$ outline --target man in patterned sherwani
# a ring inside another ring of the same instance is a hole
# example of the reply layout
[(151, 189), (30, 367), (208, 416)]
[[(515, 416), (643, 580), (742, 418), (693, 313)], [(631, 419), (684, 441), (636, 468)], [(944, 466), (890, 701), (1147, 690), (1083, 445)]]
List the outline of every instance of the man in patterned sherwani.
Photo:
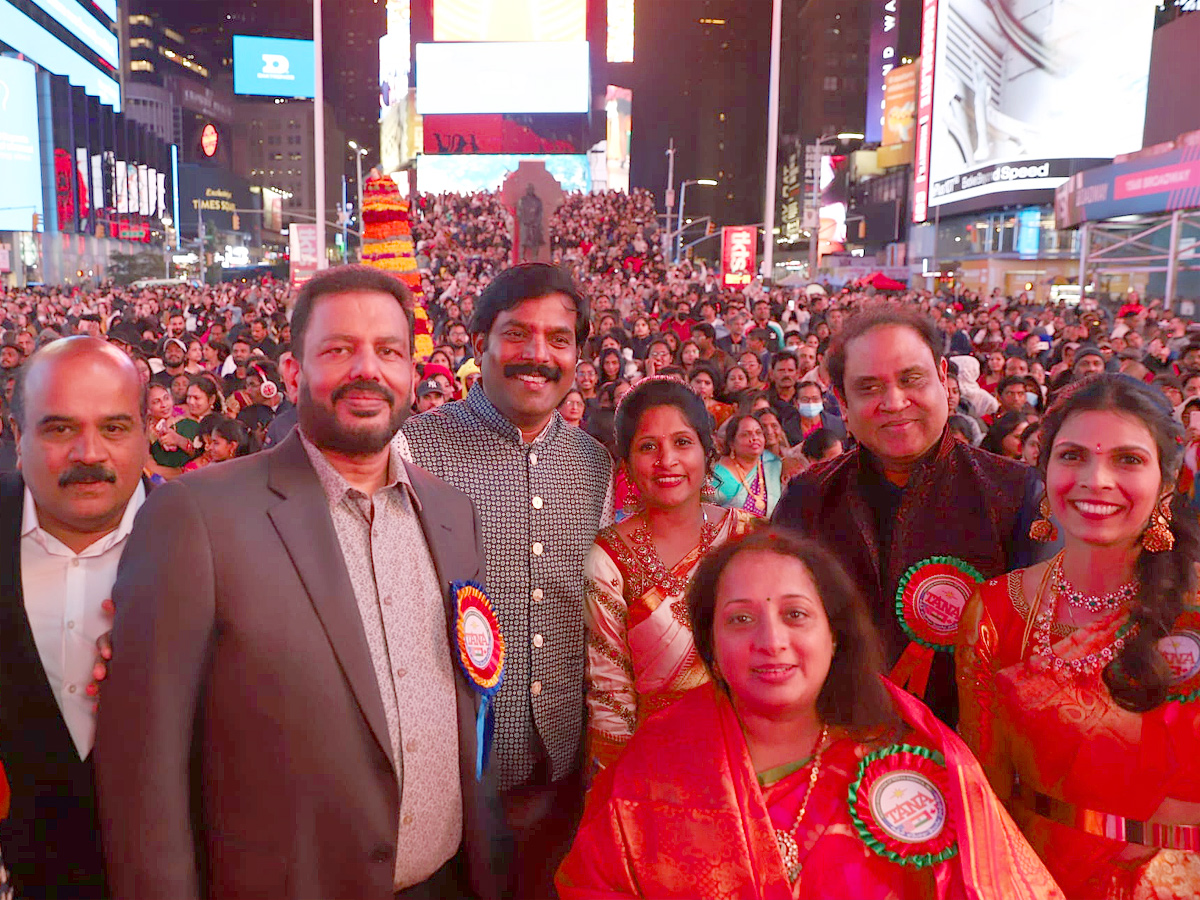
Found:
[(599, 528), (611, 521), (611, 461), (602, 446), (580, 429), (567, 425), (556, 409), (571, 386), (579, 351), (589, 333), (589, 303), (564, 271), (536, 262), (514, 267), (500, 274), (480, 296), (471, 325), (473, 347), (483, 376), (464, 399), (410, 419), (403, 428), (416, 463), (471, 496), (481, 517), (490, 595), (496, 607), (508, 654), (505, 680), (497, 699), (495, 750), (506, 817), (518, 843), (514, 897), (550, 897), (554, 870), (569, 846), (582, 794), (580, 770), (584, 701), (583, 563)]

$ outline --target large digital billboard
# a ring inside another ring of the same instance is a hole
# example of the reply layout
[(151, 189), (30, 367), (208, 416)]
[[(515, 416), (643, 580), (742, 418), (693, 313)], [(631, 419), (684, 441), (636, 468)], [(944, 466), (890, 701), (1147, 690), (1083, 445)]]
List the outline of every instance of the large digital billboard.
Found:
[(39, 155), (39, 126), (34, 66), (27, 62), (7, 57), (0, 57), (0, 110), (0, 169), (5, 175), (0, 181), (0, 231), (31, 231), (34, 213), (40, 216), (43, 211), (42, 182)]
[(591, 188), (591, 177), (587, 154), (570, 155), (512, 154), (508, 155), (424, 155), (417, 162), (417, 183), (419, 192), (428, 193), (495, 191), (500, 190), (507, 175), (517, 170), (521, 160), (539, 160), (544, 162), (547, 170), (560, 184), (565, 191), (588, 192)]
[(577, 154), (586, 152), (587, 123), (586, 116), (579, 114), (539, 115), (513, 114), (479, 114), (455, 116), (432, 115), (423, 117), (423, 150), (425, 154), (467, 154), (556, 153)]
[(628, 193), (630, 186), (630, 170), (632, 123), (632, 90), (614, 85), (608, 85), (606, 93), (606, 149), (607, 183), (608, 189)]
[[(926, 26), (936, 17), (934, 56), (923, 56), (930, 36), (923, 34), (922, 113), (926, 76), (932, 79), (931, 126), (928, 132), (928, 207), (941, 207), (941, 213), (972, 211), (1005, 202), (1029, 202), (1031, 190), (1049, 193), (1085, 161), (1111, 157), (1141, 147), (1154, 16), (1157, 0), (1049, 0), (1037, 3), (1016, 3), (993, 0), (926, 0)], [(923, 148), (918, 140), (918, 180), (914, 218), (921, 214), (924, 200), (920, 175)]]
[(634, 62), (635, 10), (635, 0), (607, 0), (607, 42), (606, 51), (607, 61), (611, 63)]
[(588, 43), (584, 41), (559, 43), (421, 43), (416, 46), (417, 110), (420, 115), (494, 113), (586, 113), (590, 106)]
[(433, 0), (434, 40), (440, 42), (540, 42), (544, 41), (577, 42), (586, 40), (586, 0)]
[(70, 34), (74, 35), (114, 68), (118, 68), (120, 64), (117, 38), (107, 23), (103, 23), (84, 9), (76, 0), (32, 0), (42, 10), (65, 28)]
[(119, 84), (112, 76), (114, 70), (102, 68), (98, 63), (102, 58), (93, 51), (95, 62), (73, 49), (41, 25), (4, 0), (0, 0), (0, 40), (54, 74), (66, 77), (70, 83), (78, 86), (116, 111), (120, 111), (121, 97)]
[(313, 98), (315, 94), (315, 60), (313, 41), (235, 35), (233, 39), (234, 67), (234, 90), (236, 94), (294, 98)]

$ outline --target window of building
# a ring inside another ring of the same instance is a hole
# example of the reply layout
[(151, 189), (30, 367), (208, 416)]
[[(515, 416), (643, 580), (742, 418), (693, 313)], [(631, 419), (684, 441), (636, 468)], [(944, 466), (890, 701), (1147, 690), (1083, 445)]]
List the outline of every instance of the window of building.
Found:
[(277, 146), (281, 143), (281, 139), (279, 135), (270, 135), (267, 139), (267, 144), (273, 146)]
[(154, 72), (155, 70), (153, 63), (145, 60), (130, 60), (130, 70), (135, 71)]
[(823, 81), (823, 87), (825, 91), (836, 91), (838, 88), (839, 80), (837, 76), (826, 76)]
[(153, 24), (152, 19), (146, 15), (131, 15), (129, 18), (129, 25), (143, 25), (152, 26)]
[(283, 160), (283, 153), (274, 153), (269, 156), (273, 160)]
[(142, 37), (132, 38), (129, 42), (130, 47), (137, 48), (153, 48), (153, 43), (150, 39)]
[(298, 153), (289, 153), (289, 159), (293, 161), (298, 161), (302, 159), (302, 154)]

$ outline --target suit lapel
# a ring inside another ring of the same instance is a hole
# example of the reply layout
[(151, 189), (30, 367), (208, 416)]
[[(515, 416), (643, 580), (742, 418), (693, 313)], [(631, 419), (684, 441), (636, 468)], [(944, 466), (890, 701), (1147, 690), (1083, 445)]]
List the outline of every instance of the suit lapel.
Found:
[(341, 548), (329, 512), (328, 501), (297, 434), (293, 433), (270, 453), (268, 484), (283, 499), (267, 511), (310, 598), (350, 687), (371, 730), (388, 760), (392, 759), (392, 746), (375, 672), (353, 589), (344, 564)]
[(3, 556), (0, 560), (3, 593), (0, 597), (0, 720), (28, 735), (35, 730), (50, 744), (44, 750), (70, 747), (72, 757), (77, 753), (45, 672), (25, 609), (21, 575), (20, 540), (24, 502), (24, 482), (18, 473), (4, 477), (0, 483), (0, 538)]

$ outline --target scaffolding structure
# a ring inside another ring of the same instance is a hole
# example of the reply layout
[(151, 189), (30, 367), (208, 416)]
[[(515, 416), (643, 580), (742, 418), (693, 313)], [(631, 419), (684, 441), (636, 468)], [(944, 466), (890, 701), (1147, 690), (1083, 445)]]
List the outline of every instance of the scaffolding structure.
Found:
[[(1104, 275), (1165, 272), (1164, 306), (1169, 309), (1173, 305), (1179, 272), (1200, 271), (1200, 209), (1194, 210), (1179, 210), (1163, 215), (1126, 217), (1115, 219), (1085, 222), (1080, 225), (1080, 254), (1079, 283), (1082, 292), (1095, 276)], [(1169, 229), (1166, 246), (1153, 242), (1153, 237)]]

